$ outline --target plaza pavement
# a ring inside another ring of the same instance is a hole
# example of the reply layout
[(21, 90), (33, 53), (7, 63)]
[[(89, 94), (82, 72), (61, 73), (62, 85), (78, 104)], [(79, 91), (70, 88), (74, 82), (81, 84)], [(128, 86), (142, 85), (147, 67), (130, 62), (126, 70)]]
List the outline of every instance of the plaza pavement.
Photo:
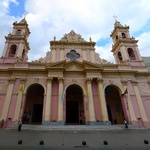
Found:
[[(97, 126), (81, 125), (75, 125), (55, 126), (29, 125), (23, 125), (22, 128), (21, 132), (17, 132), (17, 126), (15, 126), (5, 129), (0, 129), (0, 150), (128, 150), (150, 150), (150, 129), (142, 128), (138, 126), (129, 125), (129, 128), (127, 129), (124, 128), (124, 125), (101, 125)], [(40, 145), (40, 140), (44, 140), (44, 145)], [(18, 144), (18, 140), (22, 140), (22, 144)], [(105, 139), (106, 140), (108, 144), (106, 146), (104, 143)], [(144, 143), (144, 140), (147, 140), (149, 143), (147, 144)], [(86, 143), (86, 145), (81, 144), (84, 140)]]

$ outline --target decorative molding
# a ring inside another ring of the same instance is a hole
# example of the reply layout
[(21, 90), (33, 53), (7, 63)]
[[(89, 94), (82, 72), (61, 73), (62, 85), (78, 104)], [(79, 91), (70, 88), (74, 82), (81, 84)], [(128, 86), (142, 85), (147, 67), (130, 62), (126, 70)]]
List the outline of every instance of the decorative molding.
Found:
[(94, 79), (89, 77), (87, 79), (86, 77), (86, 82), (88, 83), (92, 83), (90, 82)]
[(6, 81), (0, 81), (0, 92), (2, 92), (6, 91), (7, 85), (8, 87), (8, 82)]
[(9, 81), (9, 83), (13, 84), (15, 82), (16, 78), (10, 78)]
[(20, 78), (20, 82), (23, 84), (28, 80), (25, 78)]
[(64, 82), (64, 77), (58, 77), (58, 81), (60, 82)]
[(148, 87), (147, 83), (143, 83), (139, 84), (139, 86), (141, 95), (142, 94), (150, 94), (149, 85)]
[(52, 82), (53, 78), (54, 77), (48, 77), (47, 80), (47, 82)]
[(85, 41), (81, 36), (80, 34), (76, 34), (72, 29), (71, 32), (67, 34), (64, 35), (64, 37), (62, 37), (60, 41), (73, 42), (81, 42)]
[(123, 86), (126, 86), (128, 81), (127, 80), (123, 80), (122, 78), (121, 82)]
[(138, 84), (139, 83), (135, 80), (131, 80), (131, 84), (132, 82), (133, 86), (137, 86)]
[(97, 78), (97, 82), (99, 83), (103, 83), (104, 80), (101, 78)]

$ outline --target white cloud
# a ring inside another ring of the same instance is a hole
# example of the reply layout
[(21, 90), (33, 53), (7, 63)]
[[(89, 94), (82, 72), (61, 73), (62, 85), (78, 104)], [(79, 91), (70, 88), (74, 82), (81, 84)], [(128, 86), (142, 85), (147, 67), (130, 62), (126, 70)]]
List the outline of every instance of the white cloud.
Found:
[[(73, 29), (76, 33), (80, 34), (87, 42), (90, 36), (94, 42), (96, 42), (109, 37), (111, 39), (109, 36), (114, 27), (114, 18), (111, 16), (115, 15), (119, 17), (117, 19), (124, 25), (129, 25), (130, 27), (131, 36), (138, 32), (141, 32), (142, 28), (149, 25), (147, 23), (150, 18), (149, 14), (150, 6), (150, 1), (144, 0), (110, 0), (63, 0), (65, 1), (59, 0), (25, 0), (25, 9), (28, 13), (26, 17), (28, 22), (31, 33), (29, 40), (30, 45), (31, 49), (29, 52), (29, 60), (37, 59), (39, 57), (44, 57), (49, 50), (49, 41), (53, 39), (54, 35), (58, 41), (64, 34), (69, 32)], [(7, 15), (9, 10), (7, 6), (4, 6), (0, 1), (0, 16), (2, 10), (3, 17), (0, 17), (0, 21), (3, 22), (0, 26), (0, 29), (4, 30), (0, 36), (1, 39), (10, 32), (11, 25), (14, 21), (18, 20), (22, 18), (14, 18)], [(103, 47), (96, 46), (96, 51), (100, 53), (100, 57), (108, 60), (109, 61), (114, 61), (112, 52), (110, 52), (112, 43), (111, 40)], [(141, 34), (139, 46), (143, 55), (150, 55), (146, 52), (148, 47), (147, 43), (142, 42), (142, 32)], [(1, 52), (4, 45), (4, 39), (0, 44)], [(12, 0), (5, 0), (5, 2), (14, 2), (18, 1)], [(150, 31), (146, 31), (148, 35)]]
[(149, 43), (150, 37), (150, 31), (148, 32), (146, 32), (142, 34), (138, 37), (136, 38), (139, 39), (138, 45), (142, 56), (150, 56), (150, 41)]

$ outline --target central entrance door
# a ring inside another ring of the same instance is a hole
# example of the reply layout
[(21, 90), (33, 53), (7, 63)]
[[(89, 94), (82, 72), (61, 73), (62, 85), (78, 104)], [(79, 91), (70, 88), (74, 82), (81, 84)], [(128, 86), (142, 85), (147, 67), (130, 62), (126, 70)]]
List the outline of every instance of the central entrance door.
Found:
[(66, 111), (67, 117), (67, 124), (78, 124), (79, 122), (79, 118), (78, 114), (79, 116), (78, 111), (79, 111), (78, 108), (78, 101), (73, 101), (75, 100), (71, 101), (67, 101), (67, 110), (66, 108), (67, 113)]
[(85, 120), (84, 115), (85, 117), (84, 112), (83, 96), (83, 93), (81, 87), (78, 87), (80, 86), (74, 84), (74, 85), (69, 86), (66, 91), (66, 124), (84, 124)]

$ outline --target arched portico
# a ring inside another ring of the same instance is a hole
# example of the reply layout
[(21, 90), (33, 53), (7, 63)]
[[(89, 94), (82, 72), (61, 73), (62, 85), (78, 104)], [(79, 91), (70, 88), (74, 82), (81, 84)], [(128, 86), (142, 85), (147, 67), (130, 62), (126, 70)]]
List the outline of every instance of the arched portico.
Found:
[(83, 97), (83, 93), (82, 89), (79, 85), (73, 84), (74, 85), (70, 85), (66, 90), (66, 124), (85, 124), (85, 115), (84, 106)]
[(25, 105), (24, 109), (23, 118), (23, 123), (40, 123), (42, 122), (43, 106), (44, 89), (42, 85), (38, 84), (33, 84), (29, 86), (27, 90)]
[(119, 89), (114, 85), (108, 85), (105, 89), (106, 102), (108, 114), (109, 120), (109, 122), (110, 120), (112, 124), (123, 124), (124, 122), (124, 113), (122, 105), (121, 98), (119, 93)]

